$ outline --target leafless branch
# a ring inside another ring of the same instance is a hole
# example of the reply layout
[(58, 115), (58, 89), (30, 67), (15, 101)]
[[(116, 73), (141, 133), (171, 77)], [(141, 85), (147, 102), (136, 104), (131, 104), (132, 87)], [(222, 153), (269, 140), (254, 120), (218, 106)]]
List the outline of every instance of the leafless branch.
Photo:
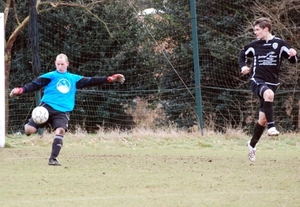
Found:
[[(79, 3), (68, 2), (64, 2), (61, 0), (60, 0), (56, 3), (54, 3), (50, 1), (41, 2), (41, 0), (38, 0), (39, 3), (37, 3), (36, 8), (38, 13), (43, 13), (48, 11), (53, 10), (59, 7), (77, 7), (81, 8), (91, 15), (93, 16), (104, 25), (107, 31), (111, 37), (113, 37), (106, 23), (100, 18), (95, 13), (91, 12), (91, 8), (96, 5), (105, 3), (107, 0), (92, 1), (92, 2), (87, 4), (83, 3), (83, 1)], [(49, 8), (43, 9), (39, 9), (43, 6), (49, 6)]]

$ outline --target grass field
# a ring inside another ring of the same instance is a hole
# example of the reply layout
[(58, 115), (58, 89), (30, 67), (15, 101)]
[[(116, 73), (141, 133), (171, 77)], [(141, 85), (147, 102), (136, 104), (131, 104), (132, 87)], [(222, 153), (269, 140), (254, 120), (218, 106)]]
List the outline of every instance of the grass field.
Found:
[(1, 174), (0, 181), (0, 207), (48, 207), (52, 206), (71, 207), (92, 207), (96, 206), (113, 207), (117, 206), (126, 207), (194, 207), (209, 206), (244, 207), (300, 207), (300, 137), (296, 134), (283, 135), (273, 140), (264, 136), (258, 146), (257, 161), (252, 164), (247, 157), (247, 149), (245, 144), (249, 137), (235, 133), (223, 134), (209, 134), (202, 136), (197, 133), (184, 134), (171, 131), (163, 133), (140, 132), (132, 134), (116, 132), (106, 133), (102, 132), (96, 135), (76, 134), (67, 134), (59, 159), (63, 166), (47, 166), (52, 140), (52, 135), (45, 135), (42, 139), (35, 135), (30, 137), (11, 135), (6, 138), (7, 147), (0, 149)]

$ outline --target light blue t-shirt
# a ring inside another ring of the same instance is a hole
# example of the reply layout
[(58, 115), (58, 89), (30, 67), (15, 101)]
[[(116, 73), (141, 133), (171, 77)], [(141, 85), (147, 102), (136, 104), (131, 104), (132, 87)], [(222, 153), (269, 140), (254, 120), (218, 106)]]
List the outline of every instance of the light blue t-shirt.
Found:
[(63, 73), (59, 73), (57, 70), (52, 72), (46, 73), (40, 76), (42, 78), (47, 78), (51, 80), (47, 86), (45, 86), (44, 90), (44, 94), (41, 100), (41, 102), (43, 102), (49, 105), (56, 110), (63, 112), (69, 112), (73, 110), (74, 109), (75, 101), (76, 90), (77, 90), (76, 86), (76, 82), (83, 78), (83, 76), (78, 75), (67, 72)]

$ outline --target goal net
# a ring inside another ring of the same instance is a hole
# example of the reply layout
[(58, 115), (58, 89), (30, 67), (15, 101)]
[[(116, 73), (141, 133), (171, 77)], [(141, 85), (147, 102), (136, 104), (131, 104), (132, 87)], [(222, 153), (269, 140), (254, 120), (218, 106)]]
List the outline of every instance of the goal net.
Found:
[[(82, 129), (92, 133), (100, 127), (111, 128), (131, 129), (135, 127), (164, 128), (172, 126), (192, 130), (198, 123), (196, 110), (194, 69), (193, 60), (193, 48), (189, 1), (185, 0), (173, 0), (152, 4), (155, 9), (139, 8), (130, 1), (110, 1), (100, 4), (87, 4), (83, 7), (66, 5), (57, 6), (45, 5), (39, 8), (38, 24), (41, 65), (41, 73), (55, 70), (54, 61), (57, 54), (64, 53), (69, 57), (70, 64), (69, 71), (85, 76), (105, 76), (121, 72), (126, 78), (125, 84), (111, 84), (78, 90), (75, 110), (71, 113), (70, 130)], [(250, 26), (253, 19), (260, 15), (275, 18), (275, 22), (288, 20), (272, 14), (278, 10), (272, 10), (281, 1), (267, 2), (260, 1), (265, 7), (260, 6), (258, 1), (230, 0), (214, 1), (197, 1), (197, 15), (201, 85), (202, 111), (205, 128), (226, 132), (227, 127), (250, 129), (256, 121), (258, 101), (248, 89), (248, 76), (241, 76), (237, 60), (238, 53), (242, 46), (254, 38)], [(283, 64), (282, 82), (275, 104), (275, 115), (279, 128), (290, 129), (298, 128), (298, 95), (299, 82), (295, 67)], [(27, 33), (23, 31), (18, 38), (13, 53), (10, 81), (10, 88), (32, 81), (31, 55), (27, 41)], [(22, 129), (35, 105), (34, 94), (25, 94), (16, 99), (10, 99), (9, 132), (15, 132)], [(297, 48), (296, 42), (286, 26), (283, 33), (277, 31), (283, 31), (278, 23), (274, 29), (275, 35), (282, 36)], [(281, 11), (295, 21), (298, 13)], [(260, 10), (256, 8), (271, 8)]]

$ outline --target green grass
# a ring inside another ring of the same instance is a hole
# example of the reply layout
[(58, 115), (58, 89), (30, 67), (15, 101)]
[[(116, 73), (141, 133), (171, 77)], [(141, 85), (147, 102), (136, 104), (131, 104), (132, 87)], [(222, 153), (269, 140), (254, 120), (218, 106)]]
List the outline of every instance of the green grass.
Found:
[(22, 136), (13, 136), (7, 137), (7, 148), (0, 148), (0, 197), (0, 207), (44, 207), (57, 206), (68, 207), (81, 206), (90, 207), (97, 206), (113, 207), (117, 206), (126, 207), (195, 207), (207, 206), (250, 207), (275, 207), (279, 206), (298, 207), (300, 202), (299, 194), (300, 184), (300, 139), (297, 134), (284, 135), (274, 140), (264, 136), (258, 146), (257, 161), (253, 163), (248, 161), (246, 143), (248, 136), (237, 134), (209, 134), (202, 136), (196, 133), (187, 134), (178, 132), (154, 133), (143, 131), (134, 134), (115, 132), (107, 133), (101, 132), (96, 135), (76, 134), (78, 135), (66, 134), (64, 146), (59, 157), (62, 166), (58, 167), (47, 165), (53, 135), (46, 135), (42, 138), (35, 136), (28, 137)]

